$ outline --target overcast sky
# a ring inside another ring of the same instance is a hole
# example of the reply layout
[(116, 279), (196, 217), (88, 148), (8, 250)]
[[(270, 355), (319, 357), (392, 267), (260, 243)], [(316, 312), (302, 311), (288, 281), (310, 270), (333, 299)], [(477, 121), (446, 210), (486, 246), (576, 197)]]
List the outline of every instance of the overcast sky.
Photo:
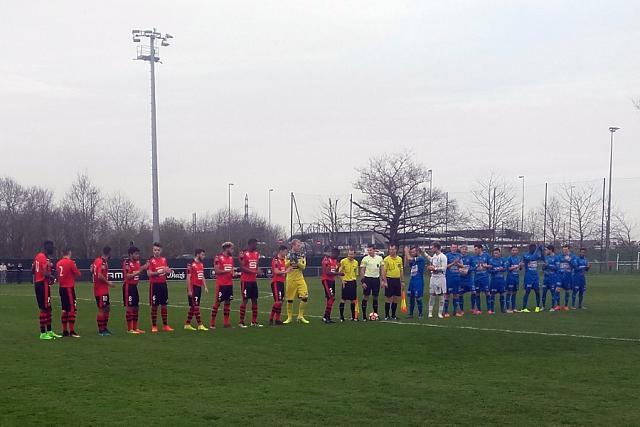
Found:
[(608, 126), (618, 125), (614, 164), (614, 204), (640, 220), (640, 183), (639, 160), (640, 113), (634, 110), (631, 99), (640, 95), (640, 1), (397, 1), (107, 1), (7, 1), (0, 3), (0, 175), (12, 176), (23, 183), (50, 186), (60, 198), (79, 171), (86, 171), (106, 192), (123, 191), (150, 214), (151, 198), (148, 63), (130, 60), (136, 55), (130, 29), (156, 28), (174, 35), (171, 46), (160, 51), (163, 63), (157, 67), (158, 130), (161, 216), (190, 217), (191, 212), (214, 211), (227, 205), (227, 182), (234, 182), (232, 205), (241, 210), (247, 192), (252, 210), (266, 215), (268, 188), (273, 188), (273, 221), (288, 225), (289, 191), (296, 191), (309, 218), (314, 194), (348, 194), (355, 177), (354, 167), (363, 166), (370, 155), (413, 149), (418, 160), (434, 170), (434, 183), (464, 201), (474, 181), (495, 170), (519, 187), (518, 174), (527, 176), (527, 207), (541, 204), (544, 182), (599, 180), (608, 174)]

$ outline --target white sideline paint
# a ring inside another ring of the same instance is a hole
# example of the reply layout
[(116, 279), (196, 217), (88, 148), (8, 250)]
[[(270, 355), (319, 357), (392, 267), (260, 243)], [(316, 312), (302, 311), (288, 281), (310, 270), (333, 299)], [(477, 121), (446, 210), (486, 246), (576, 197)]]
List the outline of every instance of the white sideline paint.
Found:
[[(554, 333), (534, 331), (518, 330), (495, 328), (489, 328), (469, 326), (448, 325), (427, 323), (407, 322), (391, 321), (381, 320), (378, 322), (389, 324), (405, 326), (424, 327), (447, 329), (467, 330), (489, 332), (495, 332), (511, 334), (534, 335), (539, 336), (562, 337), (597, 340), (640, 343), (640, 338), (609, 337), (564, 333)], [(0, 296), (19, 297), (34, 297), (34, 295), (8, 294), (4, 294), (0, 293)], [(167, 307), (180, 308), (189, 308), (189, 305), (168, 304)], [(320, 319), (323, 316), (305, 314), (305, 317), (316, 318)], [(80, 298), (76, 299), (82, 301), (95, 302), (95, 299)], [(261, 311), (260, 314), (266, 315), (270, 314), (270, 312)], [(140, 305), (149, 306), (149, 303), (140, 302)], [(52, 295), (53, 298), (59, 299), (58, 295)], [(237, 313), (240, 310), (230, 310)], [(208, 307), (204, 309), (210, 310)]]

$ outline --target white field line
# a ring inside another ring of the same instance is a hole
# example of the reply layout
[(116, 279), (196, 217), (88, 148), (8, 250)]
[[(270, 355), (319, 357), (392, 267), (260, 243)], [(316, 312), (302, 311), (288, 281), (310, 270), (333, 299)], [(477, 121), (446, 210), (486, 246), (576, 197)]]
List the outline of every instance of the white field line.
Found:
[[(469, 326), (451, 325), (424, 323), (391, 321), (381, 320), (380, 323), (406, 326), (423, 327), (479, 331), (486, 332), (494, 332), (510, 334), (530, 335), (556, 337), (564, 337), (584, 339), (610, 341), (627, 342), (640, 343), (640, 338), (608, 337), (579, 334), (563, 333), (557, 333), (534, 331), (494, 328), (490, 328)], [(19, 297), (34, 297), (34, 295), (10, 294), (6, 294), (0, 293), (0, 296)], [(189, 305), (172, 304), (168, 304), (169, 307), (178, 308), (189, 308)], [(95, 299), (81, 298), (76, 298), (82, 301), (95, 302)], [(323, 316), (313, 315), (305, 315), (305, 317), (316, 318), (320, 318)], [(149, 303), (140, 302), (140, 305), (149, 306)], [(260, 314), (268, 315), (270, 312), (261, 311)], [(53, 298), (60, 299), (57, 295), (52, 295)], [(232, 312), (238, 312), (239, 310), (233, 309)]]

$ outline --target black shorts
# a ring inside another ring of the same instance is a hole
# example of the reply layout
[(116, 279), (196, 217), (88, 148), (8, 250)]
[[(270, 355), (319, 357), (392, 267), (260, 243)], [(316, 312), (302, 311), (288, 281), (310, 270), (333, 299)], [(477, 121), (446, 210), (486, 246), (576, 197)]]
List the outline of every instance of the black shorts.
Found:
[(188, 296), (188, 302), (190, 307), (199, 307), (201, 302), (201, 299), (202, 287), (193, 285), (192, 288), (192, 296)]
[(244, 300), (251, 299), (257, 299), (259, 296), (258, 287), (257, 282), (250, 282), (246, 281), (248, 282), (241, 282), (241, 289), (242, 297)]
[(150, 284), (150, 304), (153, 306), (164, 305), (168, 305), (168, 290), (166, 282), (164, 283), (158, 283)]
[(61, 303), (62, 311), (71, 312), (71, 311), (75, 312), (77, 304), (76, 296), (74, 287), (69, 288), (65, 287), (59, 287), (59, 294), (61, 299)]
[(35, 282), (34, 287), (37, 303), (40, 310), (45, 310), (49, 309), (51, 305), (50, 290), (50, 285), (45, 281), (40, 282)]
[(385, 290), (385, 297), (400, 297), (402, 289), (401, 282), (400, 278), (387, 278), (387, 287)]
[(96, 304), (98, 308), (104, 308), (110, 306), (110, 298), (109, 293), (105, 295), (99, 296), (95, 296)]
[(343, 283), (343, 285), (341, 295), (341, 299), (344, 300), (350, 300), (352, 301), (356, 299), (357, 295), (357, 283), (354, 279), (354, 281), (347, 281)]
[(364, 277), (363, 281), (366, 286), (362, 293), (366, 296), (373, 295), (374, 297), (378, 297), (380, 292), (380, 278), (372, 277)]
[(323, 280), (322, 280), (324, 292), (325, 292), (325, 297), (327, 300), (330, 299), (335, 298), (335, 281)]
[(132, 307), (136, 308), (139, 307), (139, 294), (137, 285), (127, 284), (123, 284), (123, 303), (125, 307)]
[(232, 301), (233, 299), (233, 285), (224, 285), (222, 286), (217, 286), (217, 301), (220, 302)]
[(275, 302), (282, 301), (284, 298), (284, 282), (272, 282), (271, 285), (272, 294)]

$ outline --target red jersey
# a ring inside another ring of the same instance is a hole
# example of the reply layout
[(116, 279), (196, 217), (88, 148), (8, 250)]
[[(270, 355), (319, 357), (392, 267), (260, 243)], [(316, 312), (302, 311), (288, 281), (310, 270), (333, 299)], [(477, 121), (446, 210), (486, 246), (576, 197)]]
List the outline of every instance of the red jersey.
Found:
[(108, 262), (101, 257), (97, 257), (93, 264), (93, 272), (94, 292), (94, 296), (101, 296), (108, 295), (109, 291), (108, 282), (104, 280), (99, 278), (98, 273), (102, 273), (105, 278), (108, 278)]
[(214, 259), (214, 269), (217, 263), (219, 269), (226, 271), (222, 274), (218, 274), (216, 271), (216, 286), (226, 286), (233, 285), (233, 280), (234, 260), (232, 256), (228, 256), (224, 254), (218, 254)]
[[(150, 258), (148, 272), (159, 272), (161, 269), (165, 271), (168, 266), (166, 258), (162, 257), (154, 257)], [(151, 284), (162, 283), (166, 283), (166, 273), (163, 271), (160, 275), (154, 276), (149, 276), (149, 280)]]
[(197, 261), (193, 260), (187, 267), (187, 271), (190, 276), (190, 284), (193, 286), (203, 287), (204, 283), (204, 267), (202, 262)]
[(285, 263), (285, 259), (281, 259), (278, 257), (274, 257), (271, 264), (273, 276), (273, 282), (280, 283), (285, 283), (286, 275), (277, 275), (276, 272), (284, 273), (286, 270)]
[(75, 261), (69, 258), (63, 258), (57, 262), (56, 267), (57, 277), (61, 288), (73, 288), (75, 284), (76, 277), (80, 277), (80, 272), (77, 267)]
[(43, 252), (39, 252), (36, 256), (33, 263), (34, 279), (36, 283), (45, 281), (46, 277), (45, 276), (45, 272), (51, 273), (51, 266), (47, 257)]
[(322, 273), (321, 280), (335, 281), (336, 276), (328, 273), (336, 273), (338, 269), (338, 260), (331, 257), (325, 256), (322, 261)]
[(123, 266), (123, 273), (124, 283), (130, 285), (137, 285), (139, 282), (139, 273), (132, 278), (127, 278), (127, 274), (131, 274), (135, 272), (139, 272), (141, 267), (139, 260), (135, 261), (129, 259), (124, 261)]
[[(259, 262), (259, 251), (244, 251), (240, 253), (240, 260), (241, 264), (246, 268), (252, 269), (254, 270), (258, 268)], [(257, 279), (257, 274), (251, 273), (241, 272), (241, 281), (246, 282), (255, 282)]]

